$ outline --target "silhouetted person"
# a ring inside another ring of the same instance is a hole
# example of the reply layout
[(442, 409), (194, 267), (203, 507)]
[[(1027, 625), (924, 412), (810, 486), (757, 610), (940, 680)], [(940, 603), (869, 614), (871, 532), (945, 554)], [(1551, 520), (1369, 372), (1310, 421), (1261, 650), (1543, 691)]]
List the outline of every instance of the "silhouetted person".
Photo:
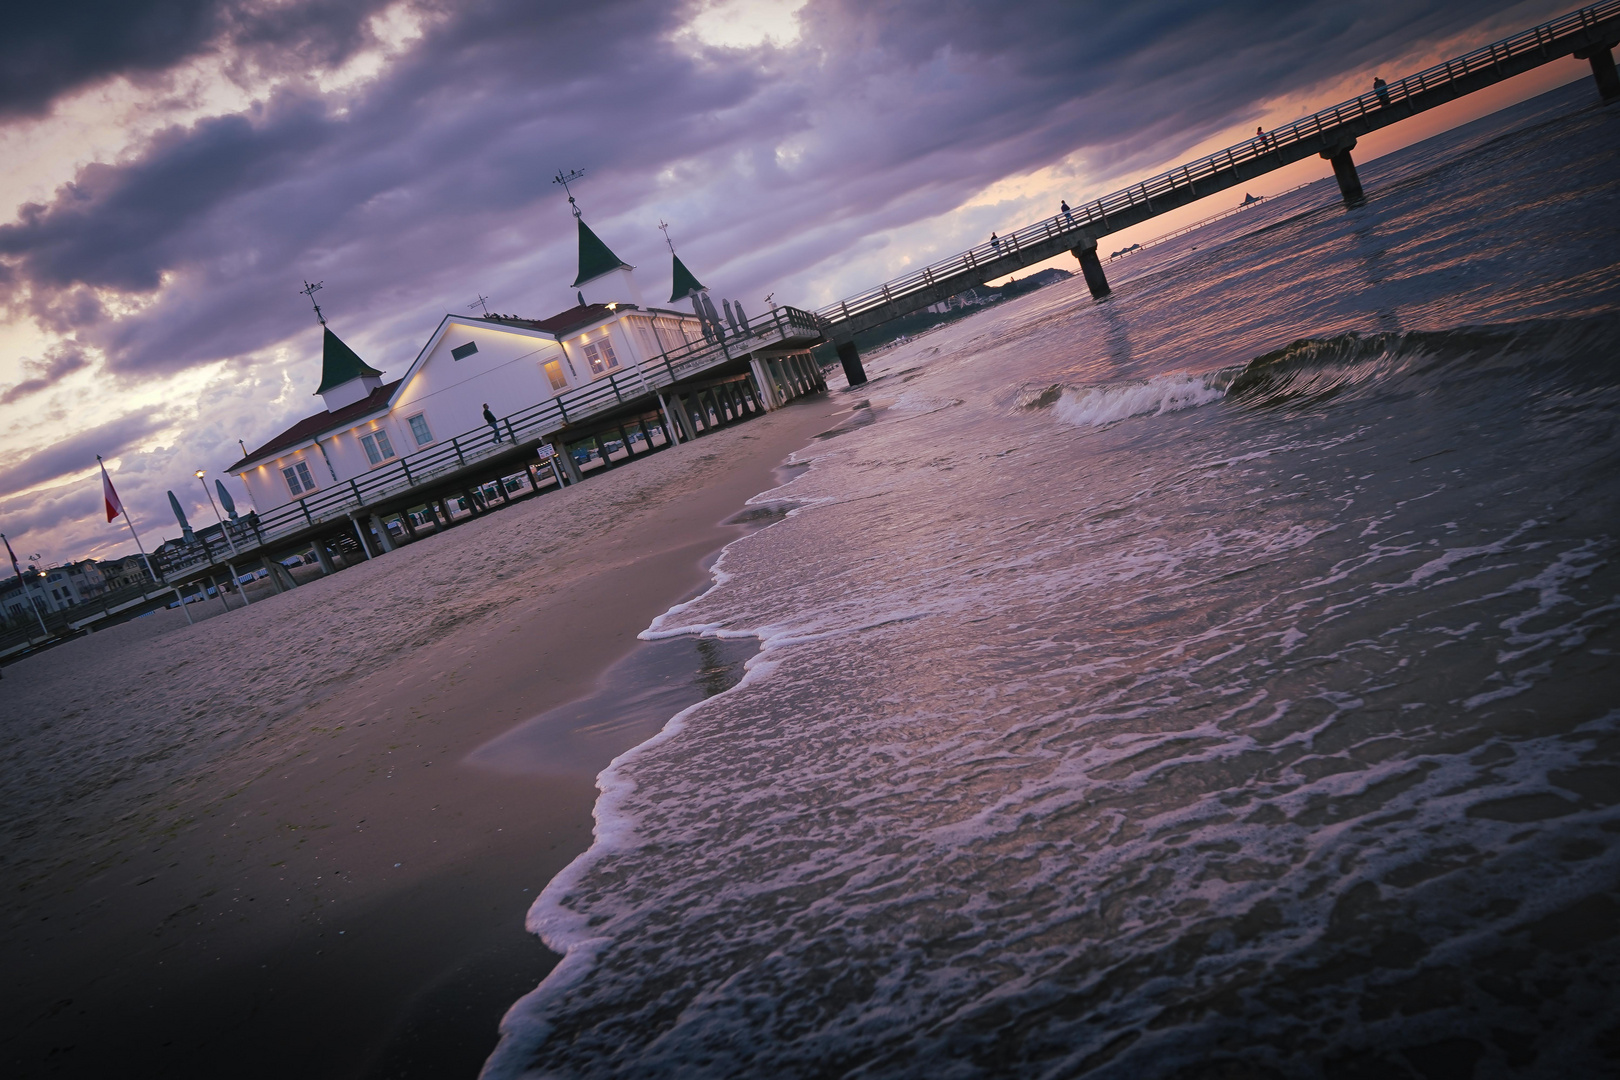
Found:
[(1256, 136), (1262, 149), (1266, 148), (1268, 144), (1268, 137), (1264, 131), (1263, 127), (1257, 126)]
[(1379, 77), (1375, 77), (1373, 84), (1374, 91), (1383, 106), (1388, 106), (1390, 103), (1390, 98), (1386, 82)]
[(487, 403), (483, 404), (483, 416), (486, 422), (491, 428), (496, 442), (500, 441), (500, 431), (497, 419), (490, 409)]
[(1072, 224), (1072, 215), (1071, 210), (1065, 200), (1060, 202), (1060, 210), (1064, 217), (1067, 223)]
[(993, 232), (990, 241), (995, 251), (999, 254), (1001, 246), (998, 236)]

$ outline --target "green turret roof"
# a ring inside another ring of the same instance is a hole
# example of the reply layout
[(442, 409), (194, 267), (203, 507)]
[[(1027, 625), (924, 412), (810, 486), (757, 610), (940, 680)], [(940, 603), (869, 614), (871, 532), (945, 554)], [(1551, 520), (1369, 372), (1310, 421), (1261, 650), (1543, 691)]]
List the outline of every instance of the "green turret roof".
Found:
[(673, 258), (673, 287), (670, 302), (680, 301), (696, 293), (702, 292), (705, 288), (688, 269), (676, 254)]
[(579, 262), (578, 276), (571, 287), (576, 287), (617, 269), (634, 269), (613, 253), (580, 218), (578, 222)]
[(323, 370), (321, 384), (316, 393), (322, 394), (355, 378), (365, 376), (381, 376), (381, 372), (369, 366), (328, 328), (323, 328)]

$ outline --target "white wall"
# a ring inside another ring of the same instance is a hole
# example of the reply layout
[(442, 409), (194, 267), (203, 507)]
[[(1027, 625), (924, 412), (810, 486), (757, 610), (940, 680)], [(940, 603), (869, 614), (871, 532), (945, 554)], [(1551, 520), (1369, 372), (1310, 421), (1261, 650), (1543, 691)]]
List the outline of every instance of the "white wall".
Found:
[[(524, 332), (475, 320), (452, 319), (435, 346), (400, 391), (386, 423), (396, 454), (402, 456), (429, 447), (417, 447), (406, 418), (420, 412), (427, 418), (435, 446), (465, 432), (488, 429), (481, 412), (485, 401), (498, 418), (538, 405), (555, 395), (542, 367), (548, 361), (562, 358), (560, 347), (550, 336)], [(477, 344), (478, 352), (457, 361), (451, 350), (470, 342)], [(357, 440), (361, 431), (350, 438), (362, 472), (370, 468)], [(579, 380), (570, 380), (570, 386), (587, 381), (582, 370)]]

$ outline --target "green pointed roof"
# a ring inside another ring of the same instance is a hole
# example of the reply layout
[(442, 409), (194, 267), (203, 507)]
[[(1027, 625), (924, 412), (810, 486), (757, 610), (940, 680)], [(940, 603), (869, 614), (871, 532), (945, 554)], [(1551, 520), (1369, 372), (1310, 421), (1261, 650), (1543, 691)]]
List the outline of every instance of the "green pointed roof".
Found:
[(673, 258), (673, 287), (670, 302), (676, 302), (687, 298), (695, 293), (702, 292), (705, 288), (695, 277), (682, 262), (676, 254)]
[(634, 269), (620, 259), (595, 234), (580, 217), (578, 221), (579, 263), (578, 276), (571, 287), (576, 287), (617, 269)]
[(365, 376), (381, 376), (382, 372), (370, 367), (349, 347), (328, 328), (323, 327), (323, 370), (321, 384), (315, 394), (322, 394), (355, 378)]

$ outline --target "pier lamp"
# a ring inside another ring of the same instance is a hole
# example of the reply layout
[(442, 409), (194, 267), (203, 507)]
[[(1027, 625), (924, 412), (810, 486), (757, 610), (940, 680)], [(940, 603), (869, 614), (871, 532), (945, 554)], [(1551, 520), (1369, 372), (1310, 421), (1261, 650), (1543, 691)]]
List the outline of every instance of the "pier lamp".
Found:
[(240, 554), (226, 525), (212, 494), (209, 490), (205, 479), (206, 471), (199, 469), (194, 474), (202, 486), (206, 496), (214, 510), (217, 519), (221, 525), (222, 531), (234, 555)]

